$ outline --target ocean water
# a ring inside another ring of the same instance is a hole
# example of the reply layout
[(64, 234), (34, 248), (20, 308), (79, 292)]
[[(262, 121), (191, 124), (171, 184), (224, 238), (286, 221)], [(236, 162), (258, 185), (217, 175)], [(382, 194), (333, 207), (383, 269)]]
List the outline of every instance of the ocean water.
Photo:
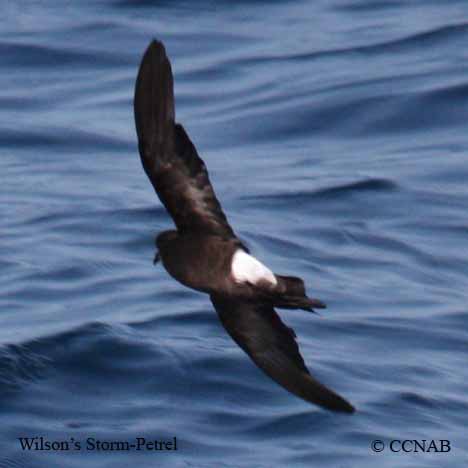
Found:
[[(75, 2), (27, 0), (3, 3), (0, 37), (0, 468), (147, 467), (462, 467), (468, 463), (468, 329), (467, 325), (468, 255), (468, 5), (466, 1), (291, 0), (287, 1), (133, 1)], [(284, 321), (295, 329), (304, 359), (315, 376), (351, 401), (358, 410), (353, 416), (331, 413), (293, 397), (262, 374), (223, 330), (207, 296), (185, 289), (152, 263), (155, 234), (173, 225), (141, 169), (134, 126), (132, 100), (137, 68), (144, 50), (153, 36), (164, 41), (174, 69), (177, 114), (209, 168), (212, 182), (232, 225), (256, 256), (278, 273), (303, 276), (310, 294), (329, 304), (319, 317), (300, 311), (279, 311)], [(93, 441), (175, 440), (178, 450), (109, 450)], [(55, 442), (53, 450), (25, 449), (18, 438)], [(427, 452), (403, 440), (426, 442)]]

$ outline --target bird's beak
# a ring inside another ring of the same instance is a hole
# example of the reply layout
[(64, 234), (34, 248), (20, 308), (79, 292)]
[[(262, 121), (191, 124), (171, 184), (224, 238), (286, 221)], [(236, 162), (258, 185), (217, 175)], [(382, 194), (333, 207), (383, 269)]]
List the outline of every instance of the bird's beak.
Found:
[(160, 256), (159, 251), (157, 251), (154, 258), (153, 263), (153, 265), (155, 265), (161, 260)]

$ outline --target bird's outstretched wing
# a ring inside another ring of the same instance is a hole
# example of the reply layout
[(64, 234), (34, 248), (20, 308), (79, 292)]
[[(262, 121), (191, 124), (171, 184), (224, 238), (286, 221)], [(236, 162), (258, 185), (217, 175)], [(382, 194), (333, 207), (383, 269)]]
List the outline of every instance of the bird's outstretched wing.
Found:
[(144, 169), (161, 201), (165, 206), (180, 232), (202, 233), (218, 235), (232, 239), (235, 235), (226, 218), (212, 188), (205, 165), (182, 126), (175, 123), (175, 118), (172, 70), (163, 45), (154, 39), (146, 50), (140, 66), (136, 83), (134, 101), (135, 122), (139, 143), (139, 151)]
[(267, 375), (292, 393), (308, 401), (319, 405), (331, 410), (350, 413), (354, 412), (353, 406), (344, 399), (320, 383), (311, 376), (300, 354), (293, 330), (285, 325), (271, 306), (257, 303), (235, 301), (228, 298), (215, 295), (211, 295), (211, 299), (223, 325), (233, 339)]

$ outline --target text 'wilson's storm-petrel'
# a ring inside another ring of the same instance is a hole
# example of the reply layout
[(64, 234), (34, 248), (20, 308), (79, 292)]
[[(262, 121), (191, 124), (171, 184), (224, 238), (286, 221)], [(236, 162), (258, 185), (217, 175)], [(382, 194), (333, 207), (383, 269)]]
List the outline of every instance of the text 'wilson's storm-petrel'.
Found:
[(177, 229), (161, 232), (156, 239), (157, 252), (155, 262), (160, 259), (170, 275), (183, 284), (196, 290), (208, 293), (223, 325), (233, 339), (266, 374), (289, 391), (306, 400), (332, 410), (351, 413), (355, 410), (350, 403), (320, 383), (311, 376), (299, 352), (294, 331), (283, 323), (273, 307), (312, 310), (325, 307), (321, 301), (306, 297), (304, 283), (300, 278), (277, 275), (252, 256), (232, 230), (212, 188), (205, 165), (182, 126), (175, 122), (172, 70), (162, 43), (154, 40), (144, 54), (137, 77), (134, 100), (135, 119), (141, 159), (144, 169), (161, 201), (173, 219)]

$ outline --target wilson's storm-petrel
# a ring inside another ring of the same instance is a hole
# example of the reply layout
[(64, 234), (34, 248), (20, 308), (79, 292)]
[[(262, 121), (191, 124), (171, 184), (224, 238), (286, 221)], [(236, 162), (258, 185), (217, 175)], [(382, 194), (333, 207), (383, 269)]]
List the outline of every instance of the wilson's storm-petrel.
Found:
[(267, 375), (292, 393), (308, 401), (332, 410), (351, 413), (355, 410), (350, 403), (314, 379), (309, 372), (299, 352), (294, 331), (282, 322), (274, 307), (312, 311), (325, 306), (321, 301), (307, 297), (301, 278), (277, 275), (250, 254), (248, 250), (237, 237), (229, 224), (211, 185), (205, 165), (183, 127), (175, 121), (173, 81), (171, 66), (162, 43), (153, 40), (144, 54), (137, 77), (134, 100), (135, 119), (141, 159), (144, 169), (161, 201), (173, 219), (177, 229), (162, 232), (157, 237), (155, 263), (160, 259), (168, 273), (181, 283), (196, 290), (208, 293), (223, 325), (233, 339)]

